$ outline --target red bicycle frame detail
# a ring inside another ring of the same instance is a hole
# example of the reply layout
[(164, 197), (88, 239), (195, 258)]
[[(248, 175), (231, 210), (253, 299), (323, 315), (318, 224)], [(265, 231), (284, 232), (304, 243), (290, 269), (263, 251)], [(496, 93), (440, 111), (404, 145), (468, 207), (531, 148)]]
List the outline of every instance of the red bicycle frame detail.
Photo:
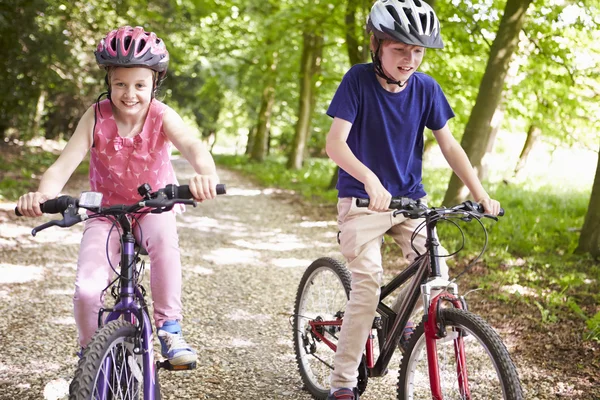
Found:
[[(319, 332), (318, 327), (331, 326), (341, 326), (343, 321), (342, 319), (334, 321), (318, 321), (312, 320), (308, 322), (311, 328), (311, 332), (319, 339), (329, 347), (335, 352), (338, 347)], [(366, 345), (366, 368), (373, 368), (374, 364), (373, 340), (374, 338), (372, 334), (370, 334), (367, 340)]]
[[(425, 323), (425, 334), (427, 353), (428, 366), (432, 396), (433, 400), (443, 400), (439, 379), (439, 368), (437, 356), (437, 347), (436, 340), (441, 339), (440, 332), (437, 319), (439, 306), (442, 301), (450, 302), (455, 308), (464, 309), (461, 301), (455, 296), (447, 292), (442, 292), (433, 299), (428, 310), (428, 317)], [(457, 372), (459, 388), (462, 398), (467, 400), (471, 398), (468, 383), (468, 373), (465, 361), (465, 356), (463, 338), (458, 331), (458, 336), (454, 341), (455, 356), (457, 361)]]

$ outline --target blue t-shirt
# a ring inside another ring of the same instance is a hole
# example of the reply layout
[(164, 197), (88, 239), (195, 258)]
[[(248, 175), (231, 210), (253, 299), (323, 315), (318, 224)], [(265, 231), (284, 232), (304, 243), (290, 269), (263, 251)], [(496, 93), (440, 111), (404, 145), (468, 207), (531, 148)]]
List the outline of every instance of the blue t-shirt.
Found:
[[(398, 93), (392, 93), (385, 90), (377, 80), (372, 63), (354, 65), (346, 74), (336, 92), (327, 111), (327, 116), (340, 118), (352, 123), (347, 143), (354, 155), (379, 177), (380, 181), (392, 196), (402, 196), (417, 199), (426, 195), (422, 183), (423, 132), (425, 127), (434, 130), (442, 129), (454, 114), (439, 84), (432, 77), (416, 71), (409, 79), (406, 88)], [(339, 197), (353, 197), (366, 198), (367, 194), (362, 183), (340, 168), (337, 186)]]

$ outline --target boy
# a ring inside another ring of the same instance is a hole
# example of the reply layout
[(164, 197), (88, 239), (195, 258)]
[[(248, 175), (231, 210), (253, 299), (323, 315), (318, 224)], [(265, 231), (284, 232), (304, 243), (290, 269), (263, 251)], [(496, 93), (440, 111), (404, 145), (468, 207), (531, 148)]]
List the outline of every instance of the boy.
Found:
[[(348, 268), (352, 273), (352, 289), (345, 313), (331, 377), (331, 390), (328, 399), (358, 399), (357, 372), (363, 349), (375, 315), (383, 272), (380, 252), (382, 236), (387, 232), (399, 244), (406, 258), (412, 260), (416, 255), (410, 245), (411, 235), (420, 221), (394, 217), (388, 208), (392, 197), (401, 196), (424, 200), (426, 195), (422, 183), (423, 132), (425, 127), (431, 129), (449, 165), (469, 189), (475, 200), (484, 206), (486, 213), (498, 215), (500, 203), (490, 198), (482, 186), (464, 151), (449, 130), (447, 122), (454, 114), (439, 85), (430, 76), (416, 71), (421, 64), (426, 48), (443, 48), (438, 19), (430, 6), (420, 0), (377, 0), (371, 9), (366, 27), (371, 34), (370, 40), (372, 63), (355, 65), (345, 75), (327, 111), (333, 122), (327, 137), (326, 151), (329, 156), (340, 168), (338, 183), (338, 217), (341, 252), (348, 261)], [(356, 208), (354, 198), (370, 198), (369, 209)], [(425, 250), (425, 236), (422, 232), (413, 243), (419, 251)], [(447, 267), (440, 261), (441, 272), (447, 279)]]

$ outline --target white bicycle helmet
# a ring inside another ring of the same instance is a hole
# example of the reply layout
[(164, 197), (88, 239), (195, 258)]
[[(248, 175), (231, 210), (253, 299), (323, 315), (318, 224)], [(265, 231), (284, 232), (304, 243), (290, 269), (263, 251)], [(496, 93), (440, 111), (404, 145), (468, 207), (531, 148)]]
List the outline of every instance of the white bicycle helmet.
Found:
[(373, 5), (367, 20), (367, 29), (373, 33), (379, 40), (392, 40), (401, 42), (406, 44), (438, 49), (443, 48), (443, 44), (440, 34), (440, 26), (439, 21), (433, 9), (426, 2), (419, 0), (377, 0)]

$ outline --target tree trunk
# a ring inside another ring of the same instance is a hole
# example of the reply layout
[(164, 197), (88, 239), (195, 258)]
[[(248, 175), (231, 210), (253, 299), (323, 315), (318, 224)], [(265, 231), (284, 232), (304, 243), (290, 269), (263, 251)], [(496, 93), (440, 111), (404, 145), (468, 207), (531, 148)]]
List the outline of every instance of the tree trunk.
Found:
[(302, 166), (306, 151), (306, 146), (310, 137), (310, 125), (316, 98), (316, 80), (313, 78), (320, 73), (323, 42), (323, 35), (310, 32), (304, 32), (303, 37), (303, 49), (301, 61), (299, 106), (298, 117), (295, 129), (295, 134), (293, 144), (288, 157), (287, 168), (299, 170)]
[(32, 134), (34, 138), (38, 136), (42, 118), (45, 108), (46, 91), (42, 90), (39, 95), (35, 111), (35, 115), (33, 119)]
[(477, 172), (478, 172), (478, 178), (482, 181), (487, 178), (489, 169), (490, 159), (493, 152), (495, 141), (500, 128), (504, 119), (504, 113), (505, 115), (504, 107), (501, 105), (496, 111), (492, 119), (491, 128), (489, 136), (487, 140), (487, 145), (483, 156), (481, 161), (481, 165)]
[(366, 34), (364, 24), (372, 3), (370, 0), (348, 0), (345, 14), (346, 40), (349, 59), (351, 65), (367, 62), (369, 55), (369, 39)]
[(254, 141), (256, 136), (257, 126), (257, 124), (254, 124), (250, 130), (249, 129), (248, 136), (246, 146), (245, 155), (250, 155), (252, 151), (254, 145)]
[(275, 89), (276, 73), (278, 58), (278, 53), (274, 51), (267, 54), (267, 63), (266, 80), (262, 95), (261, 106), (258, 117), (258, 122), (251, 154), (249, 159), (256, 161), (263, 161), (267, 154), (270, 126), (270, 120), (275, 97)]
[[(487, 148), (492, 128), (492, 119), (501, 100), (505, 80), (511, 59), (519, 42), (519, 35), (526, 16), (526, 11), (533, 0), (508, 0), (500, 24), (496, 37), (492, 45), (485, 72), (480, 85), (477, 98), (465, 130), (461, 143), (476, 171), (480, 171), (482, 159)], [(443, 204), (449, 206), (456, 204), (464, 200), (467, 196), (468, 191), (460, 179), (453, 173), (445, 196)]]
[(519, 173), (525, 165), (530, 153), (541, 134), (541, 129), (537, 126), (535, 124), (531, 124), (528, 130), (527, 137), (521, 153), (519, 157), (518, 161), (515, 167), (513, 177), (517, 177)]
[[(369, 37), (365, 33), (365, 22), (372, 5), (372, 0), (348, 0), (345, 17), (346, 37), (347, 48), (350, 64), (353, 65), (360, 63), (367, 63), (370, 53), (369, 44)], [(329, 185), (327, 189), (335, 189), (339, 173), (339, 167), (336, 166)]]
[(580, 254), (585, 253), (590, 253), (595, 259), (600, 259), (600, 150), (599, 152), (598, 163), (587, 213), (584, 222), (581, 232), (579, 242), (575, 252)]

